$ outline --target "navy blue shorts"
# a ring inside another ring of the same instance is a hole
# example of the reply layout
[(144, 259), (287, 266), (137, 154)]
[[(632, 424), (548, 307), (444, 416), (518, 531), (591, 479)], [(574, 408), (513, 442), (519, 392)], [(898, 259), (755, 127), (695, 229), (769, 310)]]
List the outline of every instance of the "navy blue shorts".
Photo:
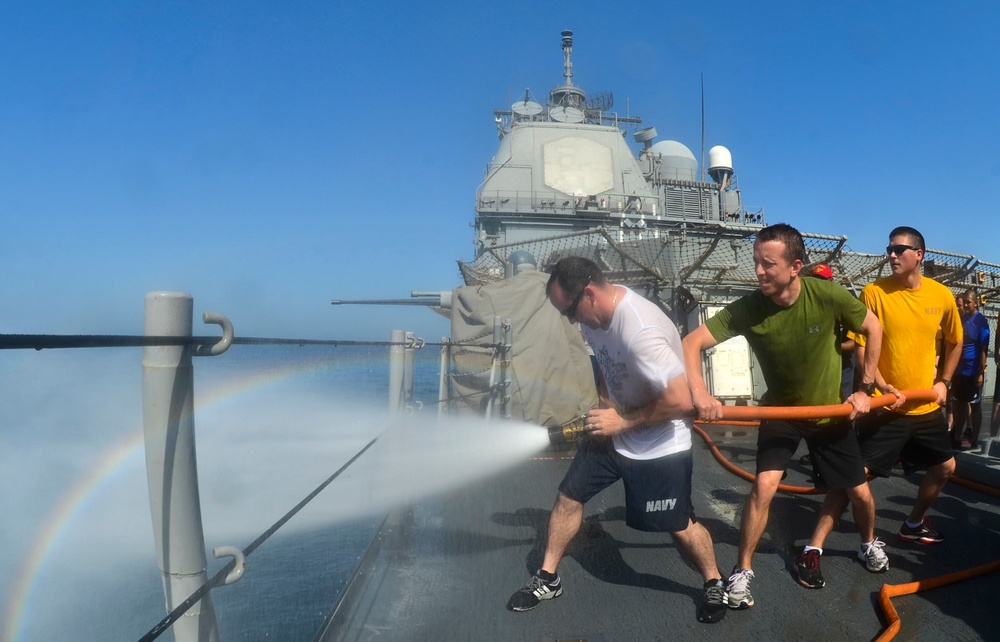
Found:
[(945, 417), (941, 409), (921, 415), (904, 415), (881, 409), (872, 412), (858, 422), (858, 437), (866, 464), (872, 474), (887, 478), (898, 459), (902, 462), (905, 474), (946, 462), (953, 457), (950, 438)]
[(757, 472), (785, 470), (789, 461), (797, 449), (801, 440), (805, 439), (817, 479), (816, 486), (832, 490), (841, 490), (853, 488), (865, 483), (867, 478), (861, 451), (850, 421), (843, 419), (821, 425), (805, 420), (765, 420), (760, 423), (757, 448)]
[(584, 504), (619, 479), (623, 480), (626, 498), (626, 525), (637, 530), (655, 532), (676, 532), (685, 530), (693, 516), (691, 497), (691, 482), (693, 466), (693, 458), (691, 449), (651, 460), (639, 460), (627, 458), (616, 451), (610, 439), (584, 439), (559, 488), (564, 495)]

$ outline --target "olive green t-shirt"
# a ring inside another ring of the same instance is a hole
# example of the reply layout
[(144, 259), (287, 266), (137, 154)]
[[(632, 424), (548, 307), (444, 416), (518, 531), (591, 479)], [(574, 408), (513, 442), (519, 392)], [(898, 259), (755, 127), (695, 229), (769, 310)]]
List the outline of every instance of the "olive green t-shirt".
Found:
[(704, 324), (719, 343), (734, 336), (743, 335), (751, 347), (760, 365), (767, 389), (761, 400), (762, 405), (783, 406), (830, 405), (839, 404), (842, 363), (838, 347), (838, 324), (855, 332), (859, 331), (867, 312), (866, 307), (846, 289), (836, 283), (810, 277), (802, 278), (800, 296), (788, 307), (780, 307), (758, 290), (731, 303)]

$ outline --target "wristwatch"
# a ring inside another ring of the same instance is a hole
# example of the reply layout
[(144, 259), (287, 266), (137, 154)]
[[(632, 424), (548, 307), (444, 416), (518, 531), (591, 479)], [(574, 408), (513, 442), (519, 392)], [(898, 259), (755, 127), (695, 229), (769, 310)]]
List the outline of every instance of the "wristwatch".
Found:
[(862, 382), (859, 386), (858, 391), (864, 392), (866, 394), (871, 397), (874, 392), (876, 387), (874, 382), (866, 383)]
[(937, 377), (934, 382), (935, 384), (939, 382), (945, 384), (946, 390), (950, 392), (952, 387), (952, 383), (951, 380), (941, 377)]

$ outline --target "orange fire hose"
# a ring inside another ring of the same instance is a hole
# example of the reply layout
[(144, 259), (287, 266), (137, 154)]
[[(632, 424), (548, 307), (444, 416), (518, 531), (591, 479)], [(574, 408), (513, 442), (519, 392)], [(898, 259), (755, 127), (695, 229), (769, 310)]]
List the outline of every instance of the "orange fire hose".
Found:
[[(899, 585), (884, 584), (880, 590), (879, 603), (888, 622), (886, 629), (876, 638), (874, 642), (889, 642), (900, 630), (901, 622), (897, 612), (891, 602), (891, 598), (938, 587), (1000, 570), (1000, 559), (984, 565), (942, 576)], [(723, 419), (709, 422), (696, 422), (701, 424), (756, 425), (752, 420), (771, 419), (811, 419), (849, 416), (852, 409), (849, 403), (834, 405), (793, 407), (723, 406)], [(705, 441), (716, 460), (728, 470), (748, 481), (753, 481), (755, 476), (728, 461), (705, 431), (695, 424), (694, 429)], [(952, 476), (951, 481), (966, 487), (999, 497), (1000, 491), (976, 482)], [(907, 400), (936, 401), (936, 394), (933, 390), (904, 390), (903, 394)], [(800, 494), (825, 494), (825, 489), (791, 486), (779, 484), (778, 491)], [(872, 399), (872, 407), (889, 406), (897, 400), (895, 395), (888, 394)]]
[[(791, 406), (787, 407), (771, 406), (722, 406), (723, 418), (715, 423), (727, 423), (727, 420), (796, 419), (800, 420), (809, 419), (844, 417), (849, 416), (854, 407), (845, 402), (841, 404), (817, 406)], [(921, 401), (932, 402), (937, 399), (936, 392), (929, 390), (907, 390), (901, 391), (908, 401)], [(879, 396), (873, 397), (871, 401), (872, 407), (882, 407), (891, 405), (898, 399), (893, 393)]]
[[(723, 418), (717, 421), (697, 423), (720, 423), (728, 425), (757, 425), (747, 420), (776, 419), (813, 419), (849, 416), (853, 408), (850, 404), (845, 403), (834, 405), (785, 407), (769, 406), (722, 406)], [(696, 424), (693, 429), (703, 438), (715, 458), (723, 467), (745, 480), (753, 482), (756, 476), (734, 465), (723, 455), (709, 435)], [(907, 390), (902, 392), (907, 400), (933, 401), (937, 398), (934, 390)], [(804, 487), (779, 484), (778, 491), (790, 493), (812, 495), (825, 493), (826, 489)], [(872, 398), (872, 406), (877, 407), (889, 406), (897, 400), (896, 395), (888, 394)]]
[(894, 585), (884, 584), (880, 590), (879, 603), (888, 621), (888, 627), (876, 638), (876, 642), (886, 642), (893, 639), (901, 627), (901, 621), (897, 612), (891, 602), (892, 597), (907, 595), (923, 590), (930, 589), (1000, 570), (1000, 559), (987, 564), (942, 576), (904, 584)]

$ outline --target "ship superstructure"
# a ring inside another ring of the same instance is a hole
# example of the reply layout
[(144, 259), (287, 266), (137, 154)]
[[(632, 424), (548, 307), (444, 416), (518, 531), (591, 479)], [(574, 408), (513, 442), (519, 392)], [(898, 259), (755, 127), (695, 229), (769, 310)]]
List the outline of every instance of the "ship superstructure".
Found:
[[(605, 91), (590, 97), (573, 83), (571, 30), (561, 34), (564, 57), (564, 83), (551, 90), (546, 105), (531, 100), (529, 91), (508, 109), (494, 111), (501, 143), (476, 194), (476, 256), (480, 256), (494, 248), (559, 234), (606, 229), (622, 242), (640, 242), (661, 237), (661, 232), (691, 223), (762, 225), (764, 212), (745, 210), (734, 174), (731, 153), (723, 146), (714, 146), (709, 152), (709, 180), (699, 171), (697, 159), (687, 146), (673, 139), (656, 142), (657, 132), (653, 127), (639, 128), (643, 119), (614, 112), (612, 95)], [(626, 127), (634, 130), (633, 137), (642, 147), (637, 157), (628, 144)]]
[[(563, 31), (562, 39), (564, 83), (552, 89), (545, 104), (532, 100), (529, 90), (509, 108), (493, 112), (501, 142), (476, 193), (474, 261), (458, 261), (466, 285), (483, 285), (504, 279), (513, 255), (528, 252), (542, 271), (566, 255), (591, 257), (616, 282), (628, 285), (661, 305), (684, 332), (700, 324), (723, 305), (758, 288), (752, 253), (756, 233), (767, 223), (763, 209), (745, 207), (729, 149), (718, 144), (710, 149), (705, 169), (686, 145), (674, 140), (660, 140), (654, 127), (644, 127), (641, 118), (616, 114), (610, 92), (590, 96), (573, 82), (572, 31)], [(891, 273), (886, 255), (852, 252), (845, 237), (801, 231), (807, 248), (806, 270), (817, 263), (831, 264), (836, 280), (856, 293), (869, 282)], [(993, 319), (1000, 290), (1000, 265), (981, 261), (977, 257), (927, 248), (924, 272), (957, 292), (974, 287), (981, 296), (983, 312)], [(749, 348), (735, 340), (706, 359), (709, 383), (718, 397), (756, 399), (763, 384), (755, 374)], [(627, 140), (630, 132), (639, 149), (635, 153)]]

